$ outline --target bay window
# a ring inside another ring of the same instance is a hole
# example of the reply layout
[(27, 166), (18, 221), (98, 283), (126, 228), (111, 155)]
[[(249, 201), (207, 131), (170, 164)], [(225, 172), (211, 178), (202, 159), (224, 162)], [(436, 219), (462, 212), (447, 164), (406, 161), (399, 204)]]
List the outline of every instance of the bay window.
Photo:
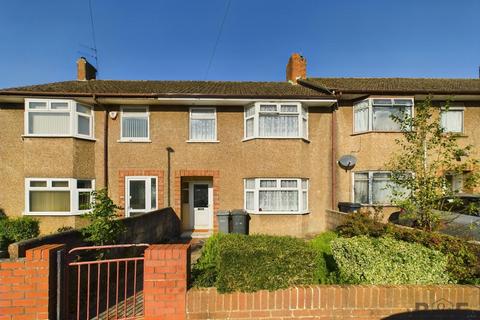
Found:
[(145, 141), (149, 141), (149, 111), (148, 107), (143, 107), (134, 106), (130, 107), (121, 107), (121, 141), (137, 142)]
[(216, 141), (216, 108), (190, 108), (189, 137), (189, 141), (206, 142), (212, 141)]
[(91, 193), (94, 189), (94, 180), (90, 179), (49, 178), (27, 178), (25, 181), (25, 215), (72, 215), (84, 213), (91, 209), (92, 201)]
[(72, 100), (44, 99), (25, 99), (25, 135), (35, 137), (73, 137), (93, 139), (93, 110), (91, 106), (84, 105)]
[(299, 103), (285, 103), (256, 103), (245, 108), (244, 117), (245, 139), (258, 138), (308, 138), (308, 109)]
[(379, 132), (391, 131), (396, 132), (401, 130), (400, 124), (392, 118), (397, 117), (401, 118), (412, 115), (413, 103), (413, 99), (407, 98), (400, 98), (396, 99), (386, 98), (370, 98), (361, 101), (354, 104), (354, 133), (358, 133), (372, 131), (381, 131)]
[(262, 214), (299, 214), (308, 212), (308, 179), (286, 178), (253, 178), (244, 180), (244, 200), (245, 208), (248, 212)]
[(463, 133), (464, 129), (464, 106), (460, 105), (453, 105), (446, 108), (442, 108), (441, 113), (441, 125), (445, 132), (459, 133)]

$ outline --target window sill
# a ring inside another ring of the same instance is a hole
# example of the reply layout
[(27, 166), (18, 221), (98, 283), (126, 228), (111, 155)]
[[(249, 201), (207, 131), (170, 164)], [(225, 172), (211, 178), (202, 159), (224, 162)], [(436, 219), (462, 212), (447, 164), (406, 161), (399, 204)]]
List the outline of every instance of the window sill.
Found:
[(75, 136), (62, 136), (44, 135), (21, 135), (22, 139), (25, 138), (72, 138), (82, 140), (91, 141), (95, 142), (97, 140), (94, 138), (85, 137)]
[(248, 212), (247, 210), (248, 214), (255, 215), (282, 215), (286, 216), (295, 215), (306, 215), (310, 213), (310, 211), (300, 212), (291, 212), (293, 213), (285, 212)]
[(186, 140), (186, 143), (218, 143), (221, 141), (215, 140)]
[(66, 217), (75, 216), (80, 216), (85, 214), (86, 212), (71, 213), (69, 212), (44, 212), (26, 213), (24, 211), (23, 215), (26, 216), (62, 216)]
[(125, 140), (121, 139), (116, 141), (119, 143), (152, 143), (152, 141), (150, 140)]
[(258, 139), (263, 140), (301, 140), (307, 143), (308, 143), (312, 142), (308, 139), (300, 137), (253, 137), (251, 138), (246, 138), (242, 139), (242, 142), (244, 142)]
[(403, 131), (364, 131), (366, 132), (362, 132), (354, 133), (350, 134), (350, 136), (355, 136), (368, 134), (385, 133), (400, 134), (405, 132)]

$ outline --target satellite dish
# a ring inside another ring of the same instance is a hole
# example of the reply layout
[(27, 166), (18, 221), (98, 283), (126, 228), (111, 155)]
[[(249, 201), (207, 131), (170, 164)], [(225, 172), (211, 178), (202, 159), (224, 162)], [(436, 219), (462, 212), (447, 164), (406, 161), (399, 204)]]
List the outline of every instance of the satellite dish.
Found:
[(352, 155), (343, 155), (338, 161), (338, 165), (343, 169), (347, 171), (353, 169), (357, 161), (356, 157)]

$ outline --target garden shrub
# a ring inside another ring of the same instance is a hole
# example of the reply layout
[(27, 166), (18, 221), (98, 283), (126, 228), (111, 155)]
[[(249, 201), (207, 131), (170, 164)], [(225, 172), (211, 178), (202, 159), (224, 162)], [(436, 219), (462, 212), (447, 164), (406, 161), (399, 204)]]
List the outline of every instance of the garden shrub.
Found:
[(316, 283), (316, 264), (318, 255), (314, 248), (303, 240), (290, 237), (285, 237), (262, 235), (253, 235), (249, 236), (233, 234), (215, 236), (207, 242), (205, 250), (198, 263), (194, 268), (195, 272), (194, 281), (194, 286), (216, 286), (219, 292), (245, 291), (250, 292), (264, 289), (273, 290), (292, 286)]
[(320, 284), (333, 284), (337, 282), (337, 275), (338, 269), (332, 254), (331, 247), (331, 242), (338, 237), (336, 233), (331, 231), (327, 231), (318, 235), (310, 241), (310, 245), (317, 251), (318, 257), (317, 256), (316, 278)]
[(378, 237), (389, 235), (396, 239), (412, 243), (418, 243), (423, 245), (428, 248), (439, 251), (446, 255), (448, 260), (447, 271), (452, 281), (462, 283), (475, 283), (476, 279), (480, 278), (480, 246), (469, 243), (462, 239), (447, 235), (434, 232), (427, 232), (423, 230), (401, 227), (391, 224), (385, 224), (375, 221), (366, 213), (355, 213), (347, 216), (345, 223), (336, 229), (339, 235), (346, 237), (351, 237), (363, 235)]
[(444, 284), (451, 282), (446, 271), (447, 265), (447, 257), (438, 251), (427, 248), (420, 244), (400, 241), (390, 237), (384, 237), (376, 238), (363, 236), (348, 238), (337, 238), (332, 243), (332, 252), (339, 269), (339, 275), (343, 282), (354, 284)]
[(20, 217), (16, 218), (4, 218), (0, 219), (0, 250), (7, 250), (8, 246), (12, 243), (36, 237), (39, 235), (39, 221), (33, 218), (29, 217)]
[(196, 287), (211, 287), (215, 285), (217, 275), (216, 266), (217, 268), (219, 250), (218, 250), (220, 239), (224, 237), (224, 234), (218, 233), (208, 238), (203, 248), (202, 254), (195, 264), (192, 269), (192, 281)]

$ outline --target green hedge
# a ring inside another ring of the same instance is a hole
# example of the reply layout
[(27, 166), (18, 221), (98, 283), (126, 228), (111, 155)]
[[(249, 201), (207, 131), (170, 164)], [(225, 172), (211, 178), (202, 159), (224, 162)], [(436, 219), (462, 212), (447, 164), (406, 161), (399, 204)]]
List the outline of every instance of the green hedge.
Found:
[(6, 250), (9, 244), (20, 241), (36, 237), (39, 235), (39, 221), (33, 218), (29, 217), (21, 217), (17, 218), (6, 218), (0, 219), (0, 250)]
[(401, 227), (391, 224), (384, 224), (373, 220), (366, 212), (348, 215), (344, 224), (335, 229), (339, 235), (343, 237), (351, 237), (363, 235), (374, 237), (390, 236), (396, 239), (412, 243), (418, 243), (423, 245), (428, 248), (439, 251), (446, 255), (448, 260), (447, 271), (451, 280), (460, 283), (474, 284), (480, 282), (480, 246), (469, 243), (463, 239), (458, 238), (435, 232), (426, 232), (421, 230)]
[(333, 257), (331, 249), (331, 242), (339, 236), (336, 233), (331, 231), (327, 231), (318, 235), (310, 241), (310, 245), (315, 249), (318, 254), (317, 261), (316, 274), (316, 278), (320, 284), (334, 284), (338, 282), (337, 278), (338, 268)]
[(317, 252), (306, 242), (297, 238), (262, 235), (253, 235), (249, 236), (231, 234), (215, 236), (208, 240), (203, 253), (193, 271), (195, 286), (215, 286), (221, 292), (243, 291), (250, 292), (264, 289), (273, 290), (298, 285), (312, 284), (317, 282), (316, 275)]
[(396, 240), (390, 237), (375, 238), (363, 236), (348, 238), (337, 238), (332, 243), (332, 251), (339, 270), (339, 275), (344, 283), (361, 284), (445, 284), (451, 282), (446, 271), (447, 265), (447, 257), (440, 252), (429, 249), (419, 244)]

